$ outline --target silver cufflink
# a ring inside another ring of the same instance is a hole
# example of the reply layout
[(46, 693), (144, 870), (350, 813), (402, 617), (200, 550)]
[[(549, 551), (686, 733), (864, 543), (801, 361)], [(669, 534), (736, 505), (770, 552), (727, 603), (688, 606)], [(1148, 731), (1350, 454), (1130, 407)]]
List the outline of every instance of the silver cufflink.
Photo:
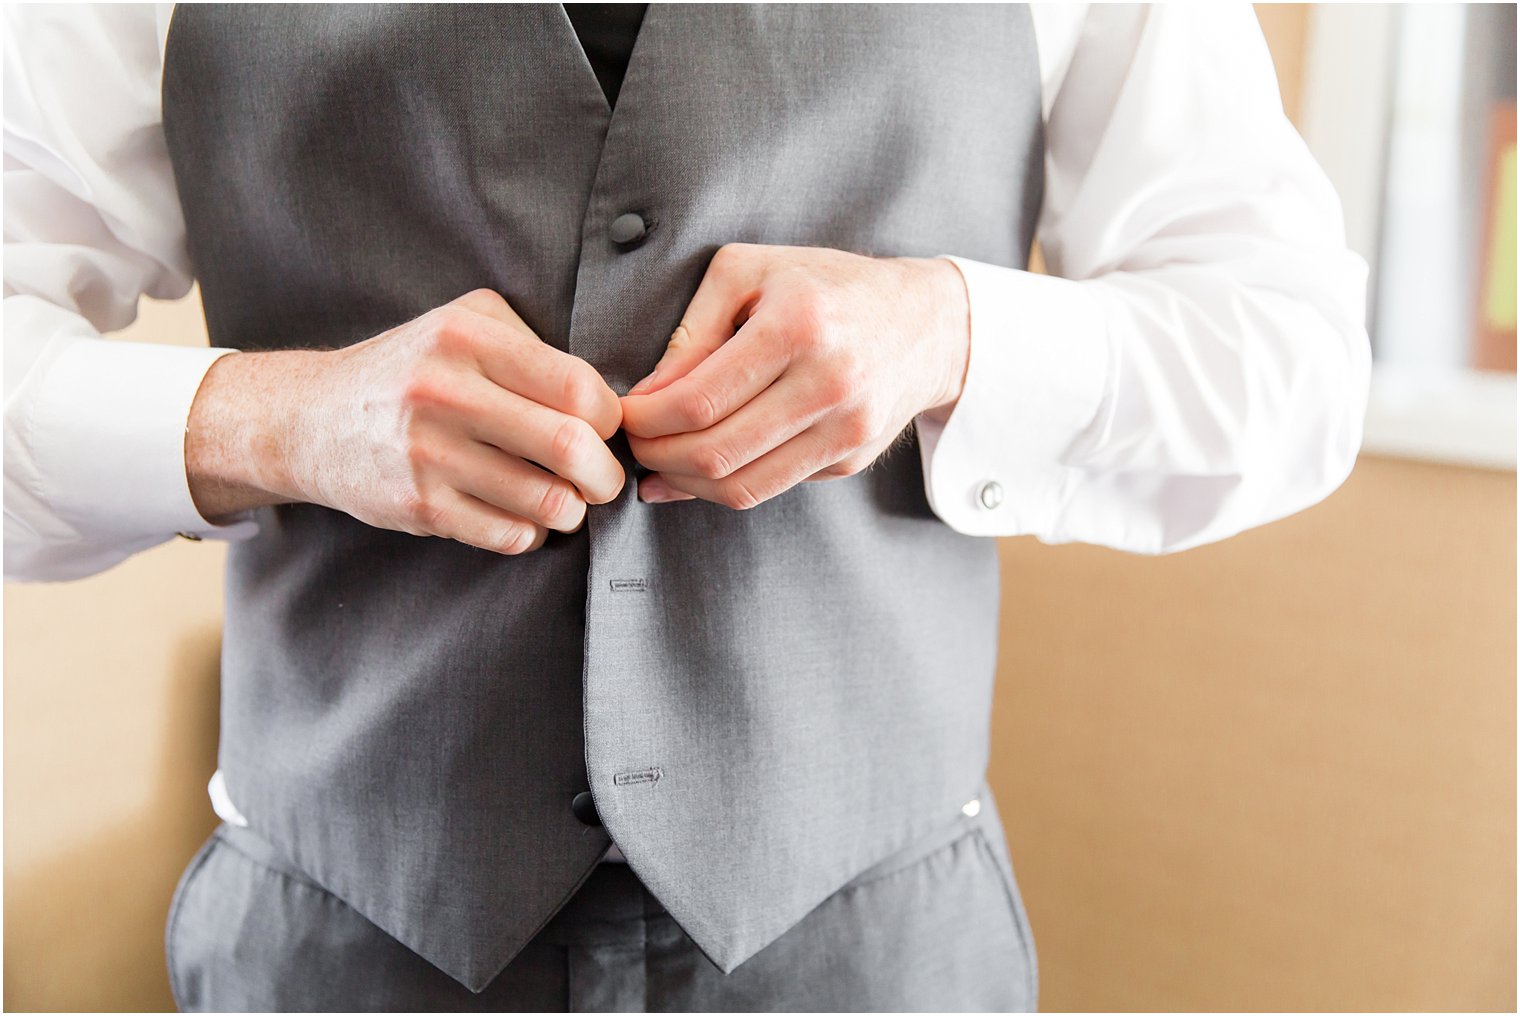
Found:
[(978, 491), (978, 500), (982, 507), (989, 510), (997, 509), (1003, 501), (1003, 489), (997, 481), (990, 480), (983, 483)]

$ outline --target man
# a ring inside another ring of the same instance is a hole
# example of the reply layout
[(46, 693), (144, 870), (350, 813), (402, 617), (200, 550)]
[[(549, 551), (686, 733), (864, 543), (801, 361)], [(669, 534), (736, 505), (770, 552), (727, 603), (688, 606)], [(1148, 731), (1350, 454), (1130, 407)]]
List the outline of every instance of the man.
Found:
[[(171, 976), (182, 1008), (1024, 1009), (1036, 1004), (1034, 949), (984, 775), (996, 624), (995, 535), (1028, 534), (1159, 554), (1215, 540), (1313, 504), (1345, 478), (1359, 441), (1367, 368), (1362, 263), (1344, 248), (1335, 196), (1281, 113), (1270, 63), (1249, 9), (1059, 7), (546, 7), (121, 9), (15, 13), (7, 47), (7, 571), (23, 579), (86, 575), (177, 532), (230, 538), (220, 769), (210, 789), (224, 823), (181, 880), (168, 930)], [(129, 320), (137, 296), (181, 294), (198, 277), (214, 349), (197, 352), (92, 341)], [(1055, 277), (1024, 271), (1036, 231)]]

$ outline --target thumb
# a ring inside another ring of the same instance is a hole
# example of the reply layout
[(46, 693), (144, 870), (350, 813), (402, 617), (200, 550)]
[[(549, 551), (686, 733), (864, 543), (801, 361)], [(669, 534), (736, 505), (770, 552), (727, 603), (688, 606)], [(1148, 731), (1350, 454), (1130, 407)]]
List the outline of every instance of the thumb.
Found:
[(730, 244), (719, 250), (713, 257), (654, 371), (631, 388), (628, 395), (650, 395), (684, 377), (733, 336), (746, 312), (746, 306), (755, 294), (765, 259), (756, 256), (758, 248)]
[(685, 376), (719, 347), (729, 336), (719, 337), (709, 330), (705, 339), (698, 339), (683, 321), (673, 333), (662, 356), (651, 373), (629, 389), (628, 395), (650, 395)]

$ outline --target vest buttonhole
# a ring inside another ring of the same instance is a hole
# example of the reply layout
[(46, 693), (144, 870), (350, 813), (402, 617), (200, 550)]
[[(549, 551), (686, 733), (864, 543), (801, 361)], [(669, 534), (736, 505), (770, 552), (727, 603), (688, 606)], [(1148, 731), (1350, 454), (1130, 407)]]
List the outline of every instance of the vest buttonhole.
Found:
[(611, 591), (615, 593), (626, 592), (648, 592), (649, 585), (647, 579), (640, 577), (633, 578), (615, 578), (609, 580)]

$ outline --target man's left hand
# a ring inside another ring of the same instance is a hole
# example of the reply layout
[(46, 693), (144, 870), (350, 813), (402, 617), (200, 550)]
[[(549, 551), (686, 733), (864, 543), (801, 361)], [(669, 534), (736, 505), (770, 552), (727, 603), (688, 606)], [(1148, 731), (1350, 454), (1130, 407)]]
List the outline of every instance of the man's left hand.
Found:
[(874, 258), (823, 248), (728, 244), (716, 254), (656, 370), (622, 398), (623, 423), (635, 458), (653, 471), (639, 482), (640, 499), (654, 503), (699, 498), (741, 510), (756, 506), (800, 483), (854, 475), (873, 462), (920, 412), (948, 413), (962, 392), (969, 353), (969, 316), (966, 292), (957, 267), (945, 258)]

